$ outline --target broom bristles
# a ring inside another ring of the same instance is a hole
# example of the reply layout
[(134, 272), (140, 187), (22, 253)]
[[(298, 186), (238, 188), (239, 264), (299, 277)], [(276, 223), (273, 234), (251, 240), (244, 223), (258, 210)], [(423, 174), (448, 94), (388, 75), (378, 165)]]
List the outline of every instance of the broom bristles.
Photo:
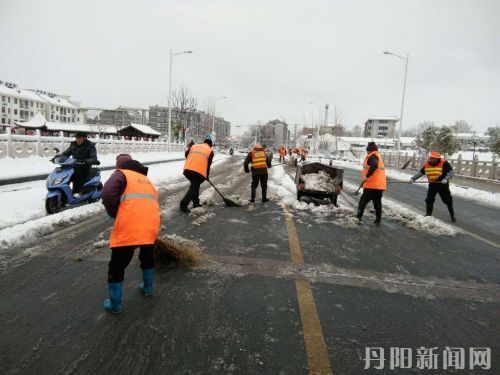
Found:
[(167, 236), (157, 239), (155, 243), (154, 253), (156, 262), (161, 266), (166, 266), (174, 264), (181, 268), (190, 268), (196, 264), (201, 258), (201, 250), (195, 242), (173, 235), (175, 236)]

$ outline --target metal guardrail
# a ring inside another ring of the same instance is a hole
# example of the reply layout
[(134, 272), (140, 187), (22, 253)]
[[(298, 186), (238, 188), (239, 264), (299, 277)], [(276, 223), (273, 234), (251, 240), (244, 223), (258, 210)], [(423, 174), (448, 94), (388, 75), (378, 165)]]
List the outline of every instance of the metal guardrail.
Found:
[[(19, 158), (33, 156), (39, 156), (43, 157), (55, 155), (54, 148), (58, 148), (61, 151), (65, 150), (74, 139), (71, 137), (64, 137), (61, 131), (60, 136), (42, 136), (38, 130), (34, 135), (19, 135), (8, 132), (0, 135), (0, 158), (10, 157), (13, 158)], [(144, 152), (168, 152), (168, 143), (164, 142), (144, 140), (126, 140), (122, 137), (121, 139), (111, 139), (95, 137), (89, 139), (96, 144), (97, 154), (110, 154)], [(177, 143), (171, 143), (170, 151), (184, 151), (184, 145)]]

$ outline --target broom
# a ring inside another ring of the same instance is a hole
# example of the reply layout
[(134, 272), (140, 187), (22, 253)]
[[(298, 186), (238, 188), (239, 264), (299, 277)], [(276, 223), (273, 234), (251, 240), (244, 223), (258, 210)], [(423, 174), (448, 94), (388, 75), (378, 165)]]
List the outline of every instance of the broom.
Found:
[(195, 242), (176, 235), (167, 235), (159, 238), (155, 241), (154, 252), (155, 261), (160, 268), (166, 268), (173, 265), (182, 268), (190, 269), (202, 258), (202, 252)]

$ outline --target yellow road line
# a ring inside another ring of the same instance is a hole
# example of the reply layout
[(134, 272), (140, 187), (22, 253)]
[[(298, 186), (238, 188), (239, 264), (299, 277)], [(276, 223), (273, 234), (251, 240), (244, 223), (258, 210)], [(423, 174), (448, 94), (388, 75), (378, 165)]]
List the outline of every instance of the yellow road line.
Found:
[(291, 254), (292, 262), (295, 264), (304, 264), (304, 260), (297, 234), (294, 221), (292, 216), (289, 212), (287, 208), (285, 208), (285, 218), (288, 235), (289, 242), (289, 246)]
[[(301, 319), (302, 329), (306, 350), (310, 374), (333, 374), (333, 373), (320, 321), (310, 283), (306, 280), (297, 280), (295, 284)], [(303, 264), (304, 260), (293, 218), (285, 206), (285, 217), (291, 255), (294, 264)]]

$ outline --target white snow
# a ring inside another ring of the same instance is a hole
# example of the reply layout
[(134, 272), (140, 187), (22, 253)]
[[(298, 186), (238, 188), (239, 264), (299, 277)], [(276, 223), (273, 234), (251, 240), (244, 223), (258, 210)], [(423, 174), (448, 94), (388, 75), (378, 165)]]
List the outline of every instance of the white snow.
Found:
[(305, 181), (305, 189), (308, 190), (320, 191), (330, 193), (335, 191), (335, 185), (332, 180), (330, 176), (324, 171), (319, 171), (318, 173), (314, 173), (304, 174), (300, 177)]
[[(99, 214), (104, 210), (101, 202), (81, 206), (66, 210), (57, 214), (46, 216), (44, 201), (46, 193), (45, 181), (34, 181), (26, 183), (0, 186), (0, 204), (2, 211), (0, 218), (0, 248), (4, 248), (28, 239), (32, 239), (51, 232), (59, 227), (79, 221), (92, 215)], [(158, 188), (173, 185), (185, 181), (182, 175), (184, 160), (162, 164), (157, 164), (149, 166), (148, 176)], [(227, 160), (229, 156), (217, 154), (214, 159), (214, 165)], [(113, 171), (105, 171), (101, 173), (103, 183), (108, 179)], [(139, 157), (140, 153), (131, 155), (138, 160), (143, 161)], [(171, 155), (166, 156), (163, 152), (164, 160), (172, 159)], [(156, 157), (149, 160), (156, 160), (162, 153), (157, 153)], [(14, 163), (23, 159), (9, 159)], [(12, 165), (10, 169), (16, 169)]]
[[(49, 161), (51, 157), (30, 156), (32, 157), (20, 158), (12, 158), (8, 157), (4, 158), (0, 158), (0, 170), (2, 171), (1, 178), (4, 179), (31, 176), (35, 175), (48, 174), (57, 166)], [(132, 153), (131, 156), (135, 159), (141, 162), (148, 162), (161, 161), (184, 158), (184, 152), (173, 152), (169, 153), (161, 152), (154, 152), (148, 153), (144, 152), (142, 153)], [(116, 162), (116, 156), (119, 154), (102, 154), (98, 158), (101, 163), (100, 167), (114, 167)]]

